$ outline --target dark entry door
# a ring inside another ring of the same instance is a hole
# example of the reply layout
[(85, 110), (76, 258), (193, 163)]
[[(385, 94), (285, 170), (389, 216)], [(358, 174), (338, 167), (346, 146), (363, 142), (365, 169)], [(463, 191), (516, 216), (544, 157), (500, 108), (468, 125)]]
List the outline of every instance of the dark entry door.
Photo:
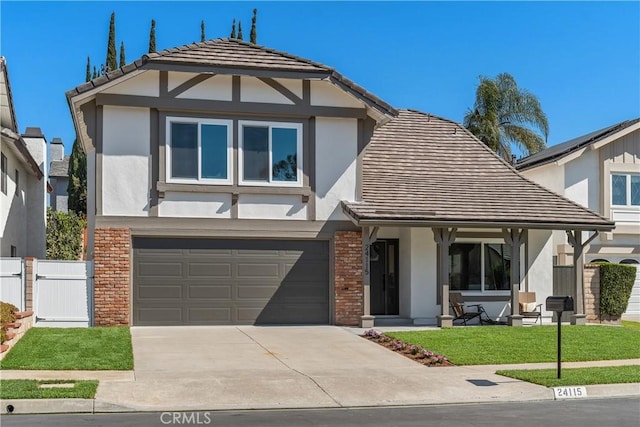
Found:
[(388, 240), (378, 240), (372, 245), (370, 255), (370, 289), (371, 315), (399, 315), (398, 258), (398, 239)]

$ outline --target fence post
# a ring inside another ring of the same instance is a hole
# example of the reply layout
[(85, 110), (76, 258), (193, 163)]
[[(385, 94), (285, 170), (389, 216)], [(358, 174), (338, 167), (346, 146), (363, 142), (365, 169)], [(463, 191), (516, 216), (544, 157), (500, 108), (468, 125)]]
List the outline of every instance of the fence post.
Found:
[(24, 274), (25, 294), (25, 310), (29, 311), (34, 309), (33, 300), (33, 292), (35, 276), (34, 265), (37, 260), (33, 257), (24, 257), (24, 267), (25, 276)]

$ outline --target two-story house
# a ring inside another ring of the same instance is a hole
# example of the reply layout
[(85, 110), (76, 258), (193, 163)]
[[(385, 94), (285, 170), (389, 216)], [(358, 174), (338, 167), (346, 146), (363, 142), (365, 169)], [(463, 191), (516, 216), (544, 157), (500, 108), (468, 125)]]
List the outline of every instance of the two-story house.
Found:
[(44, 258), (46, 250), (46, 200), (47, 192), (46, 169), (46, 139), (39, 128), (27, 128), (24, 135), (19, 134), (10, 85), (6, 61), (4, 57), (0, 57), (0, 157), (1, 169), (0, 192), (0, 257), (19, 257), (30, 256)]
[[(613, 231), (601, 233), (590, 245), (586, 254), (586, 261), (607, 261), (636, 265), (640, 264), (640, 117), (610, 126), (553, 146), (519, 161), (517, 167), (522, 174), (555, 192), (564, 196), (614, 221), (617, 225)], [(564, 233), (557, 231), (553, 233), (553, 252), (558, 265), (571, 264), (573, 251)], [(625, 317), (640, 318), (640, 268)]]
[[(272, 324), (333, 324), (370, 326), (381, 320), (400, 319), (415, 323), (450, 325), (449, 292), (461, 293), (467, 302), (482, 301), (490, 315), (520, 325), (519, 290), (535, 291), (541, 301), (552, 292), (552, 245), (548, 242), (553, 230), (569, 230), (582, 248), (582, 231), (610, 231), (614, 225), (606, 219), (524, 178), (456, 122), (421, 112), (396, 109), (327, 66), (285, 53), (233, 39), (217, 39), (154, 53), (66, 92), (78, 137), (88, 157), (88, 193), (89, 255), (95, 266), (95, 325)], [(579, 303), (575, 323), (585, 320)]]
[(64, 145), (62, 139), (58, 137), (53, 137), (49, 146), (49, 156), (50, 160), (49, 175), (49, 181), (52, 188), (49, 204), (54, 211), (68, 212), (68, 192), (67, 192), (69, 180), (69, 164), (70, 156), (64, 154)]

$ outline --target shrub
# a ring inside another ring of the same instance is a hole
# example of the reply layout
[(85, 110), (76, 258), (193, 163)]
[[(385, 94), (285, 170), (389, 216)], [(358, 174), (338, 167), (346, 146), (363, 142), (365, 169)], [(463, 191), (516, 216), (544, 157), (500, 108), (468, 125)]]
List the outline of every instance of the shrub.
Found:
[(79, 260), (82, 248), (83, 232), (86, 221), (72, 211), (68, 213), (55, 211), (49, 208), (47, 212), (47, 223), (46, 240), (47, 246), (46, 253), (47, 259), (64, 260)]
[(14, 322), (16, 318), (14, 314), (20, 310), (17, 307), (11, 304), (0, 301), (0, 324), (10, 323)]
[(6, 332), (6, 331), (3, 327), (1, 328), (0, 329), (0, 344), (5, 342), (7, 337)]
[(622, 315), (627, 307), (633, 286), (636, 274), (636, 268), (632, 266), (622, 264), (604, 263), (599, 265), (600, 273), (600, 313), (611, 316), (618, 317)]

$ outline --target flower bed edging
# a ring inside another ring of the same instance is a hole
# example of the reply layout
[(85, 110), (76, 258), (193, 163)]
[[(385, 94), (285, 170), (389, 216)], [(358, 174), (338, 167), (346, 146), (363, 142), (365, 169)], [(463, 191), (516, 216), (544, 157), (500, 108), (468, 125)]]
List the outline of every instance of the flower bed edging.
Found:
[(453, 366), (453, 363), (449, 361), (447, 357), (443, 355), (439, 355), (425, 349), (421, 346), (406, 343), (392, 338), (371, 328), (361, 336), (384, 347), (401, 354), (417, 362), (430, 367), (435, 366)]

